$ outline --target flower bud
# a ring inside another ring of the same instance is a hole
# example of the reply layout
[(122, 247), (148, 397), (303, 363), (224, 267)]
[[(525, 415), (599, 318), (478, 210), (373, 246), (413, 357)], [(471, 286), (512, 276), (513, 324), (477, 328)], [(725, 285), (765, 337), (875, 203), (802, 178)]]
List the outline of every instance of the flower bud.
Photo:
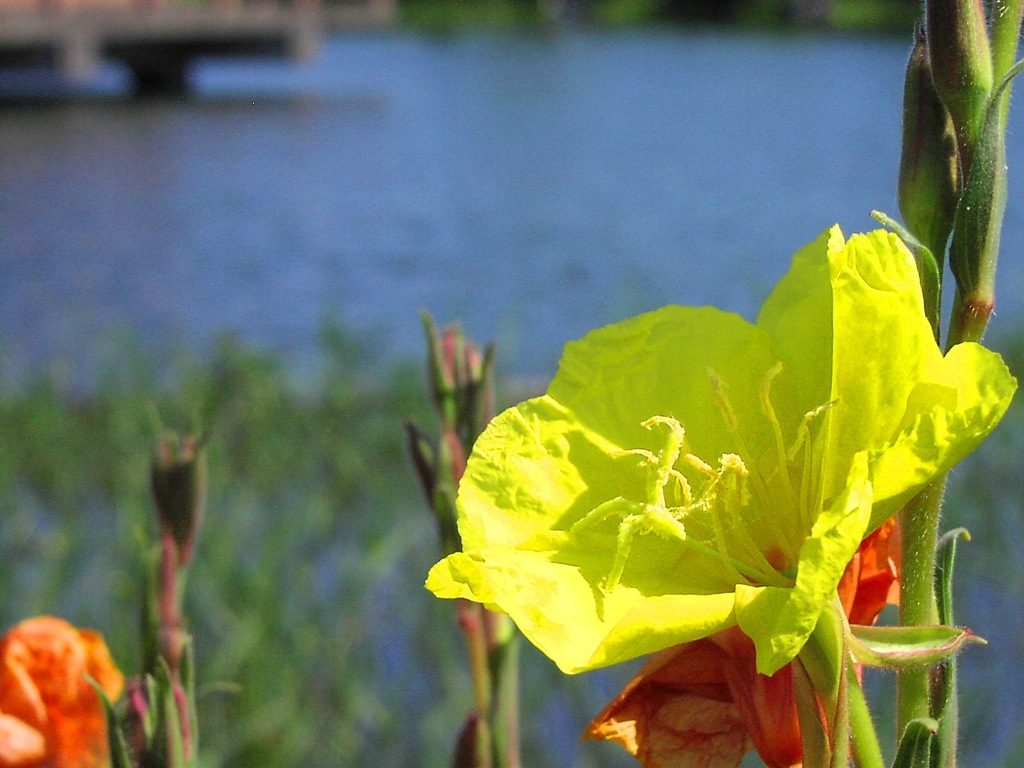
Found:
[(461, 550), (461, 540), (457, 530), (455, 501), (459, 482), (465, 470), (466, 459), (476, 439), (493, 415), (494, 406), (492, 369), (494, 345), (489, 345), (482, 356), (475, 344), (466, 338), (458, 325), (448, 325), (439, 333), (430, 315), (423, 311), (422, 317), (428, 350), (428, 379), (434, 406), (438, 416), (440, 434), (435, 442), (430, 440), (411, 422), (406, 422), (407, 444), (425, 496), (436, 517), (444, 550), (448, 554)]
[(190, 561), (194, 544), (203, 513), (206, 493), (206, 461), (201, 439), (193, 435), (181, 435), (168, 431), (158, 440), (156, 453), (151, 468), (151, 485), (161, 530), (172, 535), (178, 549), (178, 566), (184, 566)]
[[(437, 446), (433, 445), (414, 423), (407, 421), (405, 425), (408, 448), (428, 505), (434, 511), (443, 550), (447, 555), (461, 550), (461, 539), (458, 532), (455, 500), (458, 482), (463, 470), (453, 466), (451, 455), (451, 444), (454, 439), (458, 456), (462, 456), (461, 447), (451, 430), (446, 430)], [(461, 458), (461, 466), (464, 467), (465, 459)]]
[(932, 75), (936, 90), (950, 114), (956, 130), (963, 176), (969, 174), (974, 145), (980, 132), (985, 110), (993, 84), (993, 70), (984, 10), (980, 0), (926, 0), (927, 35), (931, 60)]
[(153, 708), (149, 700), (147, 682), (145, 678), (137, 678), (130, 681), (126, 687), (126, 699), (125, 722), (127, 740), (134, 755), (142, 755), (150, 746), (155, 726), (153, 719)]
[(957, 286), (949, 342), (980, 341), (993, 309), (995, 298), (995, 275), (1000, 243), (1002, 217), (1006, 202), (1007, 180), (1005, 137), (999, 119), (998, 110), (991, 109), (983, 126), (972, 171), (965, 184), (958, 206), (950, 248), (950, 269)]
[(452, 763), (453, 768), (479, 768), (481, 762), (479, 758), (478, 735), (480, 724), (479, 715), (475, 712), (471, 712), (467, 717), (459, 734)]
[(439, 334), (430, 315), (423, 311), (421, 315), (428, 347), (428, 365), (431, 394), (442, 424), (456, 429), (468, 448), (493, 415), (493, 395), (492, 368), (494, 345), (489, 345), (482, 355), (474, 343), (467, 339), (457, 324), (448, 325)]
[(928, 50), (923, 28), (918, 26), (914, 47), (907, 67), (904, 90), (902, 148), (898, 187), (899, 208), (909, 231), (929, 249), (941, 267), (956, 211), (959, 184), (957, 150), (952, 120), (933, 86)]

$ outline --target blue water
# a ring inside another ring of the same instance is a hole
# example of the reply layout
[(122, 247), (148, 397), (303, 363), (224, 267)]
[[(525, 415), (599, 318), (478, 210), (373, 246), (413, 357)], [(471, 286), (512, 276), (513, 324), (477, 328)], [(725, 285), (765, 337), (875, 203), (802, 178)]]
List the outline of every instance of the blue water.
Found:
[[(201, 348), (226, 329), (285, 354), (299, 369), (310, 361), (317, 327), (324, 318), (340, 322), (390, 357), (420, 354), (417, 309), (428, 308), (440, 321), (460, 317), (475, 338), (497, 338), (507, 367), (520, 374), (550, 376), (564, 342), (599, 324), (666, 303), (713, 303), (751, 316), (797, 247), (837, 220), (848, 232), (872, 228), (871, 208), (895, 212), (894, 180), (898, 161), (900, 92), (906, 45), (898, 40), (644, 34), (428, 38), (398, 35), (333, 38), (308, 65), (275, 61), (205, 62), (195, 70), (198, 98), (140, 103), (107, 98), (0, 107), (0, 321), (8, 374), (35, 370), (56, 358), (87, 368), (114, 328), (131, 327), (157, 353), (176, 341)], [(1024, 320), (1024, 272), (1016, 246), (1024, 236), (1019, 197), (1011, 196), (1000, 298), (1001, 321)], [(1010, 146), (1011, 190), (1023, 188), (1024, 146), (1017, 131)]]
[[(894, 213), (902, 79), (907, 46), (903, 41), (813, 37), (790, 38), (646, 33), (430, 38), (407, 35), (367, 35), (330, 40), (313, 63), (207, 62), (196, 68), (194, 99), (133, 102), (110, 96), (0, 105), (0, 373), (17, 378), (60, 362), (85, 379), (98, 361), (117, 361), (116, 329), (128, 328), (158, 357), (177, 343), (202, 349), (224, 331), (278, 351), (300, 371), (315, 363), (317, 329), (324, 320), (340, 323), (390, 360), (421, 354), (418, 308), (428, 308), (441, 322), (458, 317), (476, 339), (496, 338), (507, 372), (541, 379), (553, 373), (563, 343), (600, 324), (667, 303), (715, 304), (752, 317), (793, 251), (835, 221), (851, 232), (875, 227), (870, 209)], [(1018, 588), (999, 591), (976, 579), (965, 620), (993, 640), (993, 652), (971, 651), (965, 675), (972, 753), (993, 761), (1008, 748), (1024, 721), (1019, 702), (1024, 680), (993, 660), (1019, 657), (1022, 617)], [(1024, 114), (1019, 108), (1010, 123), (1010, 185), (995, 335), (1024, 324)], [(985, 689), (1004, 686), (1007, 705), (989, 713)], [(987, 455), (1020, 463), (1020, 445)], [(115, 94), (125, 74), (109, 69), (104, 81)], [(987, 532), (989, 541), (1017, 542), (1004, 528)], [(1020, 517), (1009, 493), (1003, 519)], [(1010, 543), (1000, 562), (1022, 562)]]

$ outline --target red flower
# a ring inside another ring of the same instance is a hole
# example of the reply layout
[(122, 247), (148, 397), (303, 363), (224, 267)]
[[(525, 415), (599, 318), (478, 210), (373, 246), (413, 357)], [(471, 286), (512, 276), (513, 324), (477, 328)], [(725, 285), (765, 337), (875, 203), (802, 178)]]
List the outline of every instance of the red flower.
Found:
[(41, 617), (24, 621), (13, 628), (0, 640), (0, 768), (94, 768), (108, 763), (108, 752), (105, 716), (99, 699), (84, 675), (92, 676), (111, 699), (117, 699), (123, 687), (123, 677), (114, 664), (101, 635), (90, 630), (79, 630), (61, 619)]
[[(802, 749), (793, 684), (792, 666), (787, 665), (771, 676), (757, 674), (754, 644), (735, 626), (709, 638), (669, 648), (651, 656), (621, 692), (587, 727), (584, 738), (619, 742), (647, 768), (736, 768), (750, 749), (755, 749), (769, 768), (789, 768), (802, 764)], [(893, 518), (862, 543), (837, 587), (840, 599), (852, 623), (873, 624), (886, 603), (898, 599), (898, 529)]]

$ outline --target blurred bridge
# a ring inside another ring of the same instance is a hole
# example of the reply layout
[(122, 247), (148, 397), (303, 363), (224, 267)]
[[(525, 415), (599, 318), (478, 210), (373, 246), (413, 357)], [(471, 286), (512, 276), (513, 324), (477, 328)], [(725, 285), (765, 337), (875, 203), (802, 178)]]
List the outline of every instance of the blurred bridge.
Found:
[(140, 92), (183, 92), (187, 87), (188, 67), (198, 57), (268, 55), (304, 58), (314, 53), (326, 31), (382, 27), (394, 22), (397, 0), (353, 0), (339, 3), (303, 0), (0, 0), (0, 67), (45, 65), (74, 80), (86, 80), (105, 58), (120, 61), (130, 69)]

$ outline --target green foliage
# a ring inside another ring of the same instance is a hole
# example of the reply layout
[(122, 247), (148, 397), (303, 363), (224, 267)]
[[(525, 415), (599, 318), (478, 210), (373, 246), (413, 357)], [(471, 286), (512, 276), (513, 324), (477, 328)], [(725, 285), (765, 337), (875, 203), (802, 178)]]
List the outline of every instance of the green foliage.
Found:
[[(138, 669), (141, 532), (154, 524), (148, 485), (153, 433), (146, 410), (152, 401), (166, 425), (185, 430), (198, 413), (212, 412), (208, 450), (210, 481), (207, 515), (186, 586), (185, 617), (195, 641), (201, 767), (308, 768), (378, 765), (435, 768), (449, 765), (456, 734), (472, 702), (461, 642), (450, 607), (421, 588), (427, 570), (440, 554), (436, 530), (405, 454), (402, 418), (432, 423), (421, 364), (380, 365), (340, 330), (329, 327), (322, 336), (319, 369), (299, 381), (275, 358), (226, 339), (203, 358), (183, 352), (163, 367), (127, 342), (86, 392), (76, 392), (66, 371), (0, 389), (0, 591), (0, 629), (32, 615), (53, 614), (102, 631), (126, 674)], [(957, 581), (1003, 585), (1009, 634), (984, 632), (992, 645), (964, 657), (990, 661), (1022, 628), (1014, 617), (1024, 582), (1024, 562), (1018, 544), (1024, 523), (1018, 484), (1024, 431), (1024, 400), (1017, 398), (1007, 419), (955, 478), (946, 516), (947, 525), (966, 524), (975, 536)], [(576, 744), (576, 736), (629, 676), (629, 668), (565, 678), (531, 648), (523, 647), (524, 764), (534, 767), (633, 765), (620, 749)], [(998, 702), (987, 696), (971, 703), (969, 677), (964, 704), (965, 733), (988, 733)], [(991, 338), (1019, 378), (1024, 372), (1024, 336), (1018, 333)], [(958, 621), (972, 626), (971, 604), (958, 607)], [(994, 691), (1001, 667), (988, 663), (993, 679), (979, 683)]]
[[(377, 378), (340, 333), (329, 330), (323, 339), (324, 365), (315, 382), (294, 382), (274, 359), (225, 340), (206, 362), (185, 354), (163, 376), (136, 350), (125, 356), (133, 362), (104, 374), (93, 392), (75, 397), (48, 376), (8, 390), (0, 399), (0, 512), (3, 516), (0, 624), (7, 626), (31, 614), (57, 614), (103, 631), (126, 674), (139, 669), (138, 601), (141, 594), (141, 532), (153, 525), (148, 475), (152, 443), (146, 405), (152, 401), (168, 423), (186, 427), (197, 411), (212, 411), (208, 516), (189, 577), (184, 614), (196, 644), (203, 765), (293, 766), (383, 764), (438, 764), (451, 747), (446, 739), (428, 743), (428, 734), (453, 731), (464, 712), (463, 695), (451, 648), (459, 648), (455, 631), (424, 631), (423, 624), (443, 613), (422, 589), (422, 578), (435, 554), (435, 536), (404, 458), (400, 417), (425, 413), (419, 371), (398, 365)], [(414, 691), (404, 690), (412, 668), (425, 670)], [(410, 734), (410, 722), (427, 721)]]
[(836, 28), (850, 30), (879, 30), (910, 33), (921, 12), (919, 0), (836, 0), (833, 5), (830, 17), (831, 24)]
[(469, 26), (480, 26), (496, 28), (539, 23), (542, 18), (538, 4), (526, 4), (502, 0), (404, 0), (399, 6), (402, 23), (410, 27), (432, 31), (440, 31)]
[[(650, 25), (668, 22), (688, 24), (736, 24), (748, 27), (783, 27), (806, 22), (793, 13), (793, 0), (399, 0), (400, 17), (405, 26), (439, 32), (468, 27), (503, 28), (513, 26), (540, 25), (563, 13), (575, 20), (611, 27), (634, 25)], [(909, 34), (920, 13), (919, 0), (829, 0), (824, 20), (819, 23), (841, 30), (898, 32)]]
[[(378, 765), (435, 768), (449, 765), (456, 735), (473, 702), (461, 639), (452, 610), (423, 589), (425, 574), (442, 550), (406, 453), (402, 419), (431, 423), (424, 370), (420, 364), (379, 364), (345, 333), (330, 326), (321, 335), (318, 370), (299, 380), (273, 357), (226, 338), (204, 357), (179, 352), (163, 367), (124, 340), (117, 356), (82, 393), (66, 370), (0, 388), (0, 592), (0, 629), (31, 615), (57, 615), (104, 633), (118, 664), (128, 676), (141, 668), (139, 603), (143, 590), (143, 532), (154, 530), (149, 474), (154, 436), (149, 413), (153, 403), (167, 426), (186, 430), (198, 418), (208, 428), (209, 492), (206, 517), (186, 584), (185, 627), (194, 636), (201, 767), (308, 768)], [(526, 650), (525, 711), (535, 720), (558, 699), (574, 699), (572, 720), (554, 718), (563, 730), (552, 737), (550, 719), (523, 734), (524, 760), (538, 768), (572, 763), (578, 733), (629, 672), (591, 693), (594, 680), (561, 680), (553, 666)], [(612, 750), (578, 765), (622, 765)]]

